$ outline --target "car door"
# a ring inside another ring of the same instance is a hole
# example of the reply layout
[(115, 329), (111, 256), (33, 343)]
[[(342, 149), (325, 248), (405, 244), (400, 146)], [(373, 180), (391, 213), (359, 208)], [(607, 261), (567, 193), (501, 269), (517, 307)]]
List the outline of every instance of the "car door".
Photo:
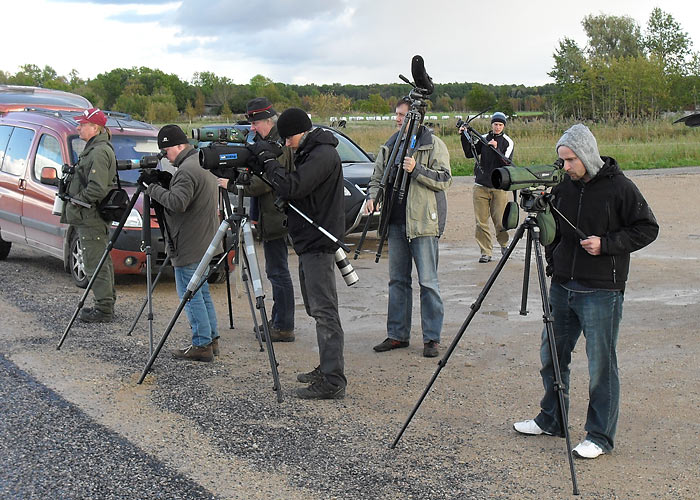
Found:
[(57, 188), (53, 186), (45, 185), (40, 182), (42, 167), (52, 167), (61, 176), (64, 154), (59, 138), (50, 130), (42, 127), (35, 149), (29, 157), (33, 159), (29, 166), (22, 203), (22, 223), (24, 227), (27, 244), (40, 249), (59, 258), (63, 259), (63, 242), (66, 226), (60, 223), (60, 216), (51, 214)]
[(0, 229), (2, 233), (2, 238), (7, 241), (25, 242), (25, 233), (22, 223), (22, 199), (26, 184), (26, 171), (29, 153), (35, 133), (32, 129), (14, 126), (0, 125), (0, 146), (4, 137), (8, 137), (2, 152), (2, 162), (0, 166)]

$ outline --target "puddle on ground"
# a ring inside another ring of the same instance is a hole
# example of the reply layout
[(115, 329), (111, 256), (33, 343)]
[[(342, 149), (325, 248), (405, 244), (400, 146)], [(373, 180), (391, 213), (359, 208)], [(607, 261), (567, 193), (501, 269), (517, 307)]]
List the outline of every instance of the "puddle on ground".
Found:
[(675, 306), (691, 305), (700, 303), (700, 289), (693, 289), (689, 290), (685, 289), (678, 289), (676, 290), (660, 290), (652, 294), (644, 295), (637, 295), (633, 293), (626, 292), (625, 297), (625, 302), (661, 302), (667, 305), (677, 305)]

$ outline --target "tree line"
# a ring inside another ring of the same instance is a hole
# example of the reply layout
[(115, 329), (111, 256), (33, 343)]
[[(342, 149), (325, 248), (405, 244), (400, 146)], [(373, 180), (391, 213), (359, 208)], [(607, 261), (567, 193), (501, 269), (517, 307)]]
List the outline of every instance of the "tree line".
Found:
[[(589, 41), (583, 49), (568, 37), (563, 37), (553, 55), (554, 65), (550, 74), (555, 83), (539, 86), (482, 84), (474, 82), (436, 84), (428, 108), (436, 112), (497, 109), (510, 115), (521, 111), (543, 112), (554, 118), (567, 117), (598, 120), (655, 118), (663, 112), (697, 108), (700, 95), (700, 56), (692, 50), (692, 41), (673, 17), (658, 8), (654, 8), (644, 30), (629, 16), (589, 15), (581, 21)], [(397, 100), (408, 93), (410, 86), (400, 83), (361, 85), (335, 83), (326, 85), (297, 85), (275, 82), (262, 75), (256, 75), (246, 84), (236, 84), (230, 78), (206, 71), (194, 74), (190, 81), (183, 81), (177, 75), (146, 67), (118, 68), (98, 75), (92, 79), (82, 79), (75, 69), (66, 76), (58, 75), (53, 68), (26, 64), (13, 74), (0, 70), (0, 83), (37, 86), (68, 91), (82, 95), (98, 107), (128, 113), (139, 119), (154, 122), (172, 121), (183, 116), (190, 119), (208, 114), (228, 117), (245, 112), (246, 101), (258, 96), (266, 96), (279, 110), (295, 105), (321, 117), (349, 113), (386, 114), (392, 111)]]

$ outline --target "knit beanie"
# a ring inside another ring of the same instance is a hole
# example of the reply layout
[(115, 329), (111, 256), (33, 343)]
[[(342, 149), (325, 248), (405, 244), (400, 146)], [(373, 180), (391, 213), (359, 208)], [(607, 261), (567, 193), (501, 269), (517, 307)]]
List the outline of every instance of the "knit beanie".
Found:
[(501, 112), (494, 112), (491, 119), (491, 123), (498, 122), (502, 123), (502, 124), (506, 125), (507, 119), (505, 114)]
[(280, 136), (285, 139), (300, 133), (306, 132), (312, 128), (312, 123), (307, 113), (303, 110), (299, 108), (289, 108), (281, 113), (277, 122), (277, 129)]
[(164, 126), (159, 130), (157, 138), (158, 148), (161, 149), (182, 144), (189, 144), (186, 134), (178, 125), (170, 124)]
[(579, 123), (574, 125), (566, 131), (559, 140), (556, 145), (555, 151), (558, 152), (559, 146), (565, 146), (571, 149), (582, 162), (588, 174), (592, 179), (597, 174), (604, 164), (604, 162), (600, 156), (598, 149), (597, 142), (591, 131), (583, 124)]

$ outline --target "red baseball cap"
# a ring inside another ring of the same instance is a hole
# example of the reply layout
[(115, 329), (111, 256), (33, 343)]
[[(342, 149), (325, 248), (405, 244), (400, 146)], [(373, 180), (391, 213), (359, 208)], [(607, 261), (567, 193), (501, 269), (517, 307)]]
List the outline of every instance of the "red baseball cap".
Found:
[(81, 114), (74, 117), (74, 119), (79, 123), (92, 123), (103, 127), (106, 125), (107, 119), (106, 115), (98, 108), (91, 108), (86, 110)]

